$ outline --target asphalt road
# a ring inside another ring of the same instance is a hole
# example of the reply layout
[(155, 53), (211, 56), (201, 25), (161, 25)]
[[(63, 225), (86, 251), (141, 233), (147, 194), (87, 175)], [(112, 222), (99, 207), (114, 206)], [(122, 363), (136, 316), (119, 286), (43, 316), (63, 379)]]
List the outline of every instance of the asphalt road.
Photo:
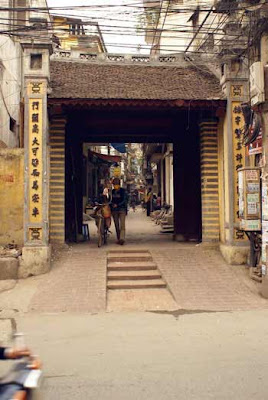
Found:
[(182, 311), (175, 315), (151, 313), (107, 313), (92, 315), (53, 314), (49, 315), (26, 315), (17, 319), (18, 330), (26, 332), (27, 343), (41, 356), (44, 363), (44, 383), (43, 398), (49, 400), (81, 399), (116, 400), (178, 399), (182, 400), (221, 399), (257, 399), (262, 400), (268, 397), (268, 311), (233, 312), (229, 313), (202, 312), (184, 313)]

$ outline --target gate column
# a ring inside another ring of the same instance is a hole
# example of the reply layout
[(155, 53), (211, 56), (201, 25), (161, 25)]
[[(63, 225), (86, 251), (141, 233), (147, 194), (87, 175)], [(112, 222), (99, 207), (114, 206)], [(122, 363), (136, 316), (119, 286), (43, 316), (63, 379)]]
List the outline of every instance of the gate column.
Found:
[(249, 247), (248, 240), (244, 231), (239, 230), (239, 212), (238, 189), (238, 170), (247, 165), (247, 159), (244, 145), (243, 144), (243, 132), (244, 121), (241, 104), (248, 100), (248, 67), (238, 61), (232, 60), (231, 63), (225, 64), (224, 69), (224, 75), (221, 81), (222, 86), (226, 94), (227, 100), (227, 105), (226, 114), (223, 123), (223, 148), (224, 158), (223, 156), (224, 194), (223, 202), (224, 208), (224, 237), (222, 238), (220, 248), (223, 256), (229, 264), (242, 264), (246, 263), (249, 251)]
[(48, 218), (48, 177), (49, 179), (48, 156), (47, 97), (49, 82), (49, 57), (52, 46), (48, 43), (40, 43), (36, 44), (28, 43), (23, 43), (24, 54), (23, 58), (24, 80), (24, 133), (25, 161), (24, 176), (25, 180), (24, 203), (24, 246), (22, 250), (22, 260), (19, 271), (19, 277), (24, 278), (28, 276), (41, 274), (47, 272), (50, 268), (51, 253), (49, 244), (48, 233), (49, 229)]

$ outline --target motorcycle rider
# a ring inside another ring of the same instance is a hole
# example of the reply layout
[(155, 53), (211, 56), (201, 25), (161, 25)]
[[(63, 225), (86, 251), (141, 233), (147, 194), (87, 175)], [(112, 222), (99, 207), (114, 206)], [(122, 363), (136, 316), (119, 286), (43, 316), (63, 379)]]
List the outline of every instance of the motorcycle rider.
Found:
[(10, 348), (6, 347), (1, 347), (0, 345), (0, 360), (14, 359), (18, 359), (23, 357), (30, 356), (31, 353), (30, 352), (27, 348), (23, 349)]

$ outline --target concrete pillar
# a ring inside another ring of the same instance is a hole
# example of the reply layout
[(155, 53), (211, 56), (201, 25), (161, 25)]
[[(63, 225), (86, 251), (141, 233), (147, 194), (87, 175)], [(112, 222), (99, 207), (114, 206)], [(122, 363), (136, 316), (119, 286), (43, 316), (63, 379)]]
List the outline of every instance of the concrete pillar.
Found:
[(170, 169), (170, 205), (172, 206), (173, 212), (174, 210), (174, 186), (173, 169), (173, 155), (170, 155), (169, 159)]
[(170, 204), (170, 167), (169, 158), (167, 155), (165, 158), (165, 183), (166, 199), (166, 203), (169, 204)]
[(223, 133), (224, 137), (223, 143), (224, 149), (224, 193), (225, 199), (224, 203), (225, 213), (225, 219), (224, 223), (225, 233), (225, 241), (220, 246), (221, 252), (228, 263), (233, 264), (244, 264), (247, 260), (249, 249), (249, 242), (244, 232), (239, 229), (239, 218), (238, 211), (239, 207), (238, 198), (238, 179), (237, 170), (246, 165), (246, 161), (245, 148), (242, 142), (242, 130), (244, 122), (241, 106), (242, 103), (248, 100), (248, 79), (247, 70), (243, 64), (236, 63), (232, 60), (230, 63), (225, 65), (225, 75), (222, 79), (222, 86), (227, 98), (227, 107)]
[(51, 48), (49, 44), (40, 44), (36, 46), (30, 43), (23, 43), (24, 52), (23, 59), (24, 81), (24, 97), (25, 101), (24, 120), (25, 166), (24, 218), (24, 246), (22, 250), (22, 258), (19, 270), (19, 277), (23, 278), (28, 276), (41, 274), (47, 272), (50, 268), (50, 261), (51, 255), (49, 241), (48, 203), (49, 195), (48, 134), (47, 97), (49, 82), (49, 57)]
[(165, 172), (164, 165), (164, 161), (162, 158), (160, 166), (161, 168), (161, 202), (162, 206), (165, 200), (165, 193), (164, 195), (165, 189), (165, 184), (164, 186), (165, 178), (164, 176)]

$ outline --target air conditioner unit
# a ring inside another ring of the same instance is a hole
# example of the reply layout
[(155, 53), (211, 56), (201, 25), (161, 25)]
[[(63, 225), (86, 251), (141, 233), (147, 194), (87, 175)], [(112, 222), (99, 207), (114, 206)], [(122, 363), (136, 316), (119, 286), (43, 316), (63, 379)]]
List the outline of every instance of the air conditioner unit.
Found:
[(250, 68), (250, 92), (251, 104), (252, 106), (257, 105), (264, 102), (265, 101), (264, 82), (264, 65), (263, 63), (259, 61), (252, 64)]

